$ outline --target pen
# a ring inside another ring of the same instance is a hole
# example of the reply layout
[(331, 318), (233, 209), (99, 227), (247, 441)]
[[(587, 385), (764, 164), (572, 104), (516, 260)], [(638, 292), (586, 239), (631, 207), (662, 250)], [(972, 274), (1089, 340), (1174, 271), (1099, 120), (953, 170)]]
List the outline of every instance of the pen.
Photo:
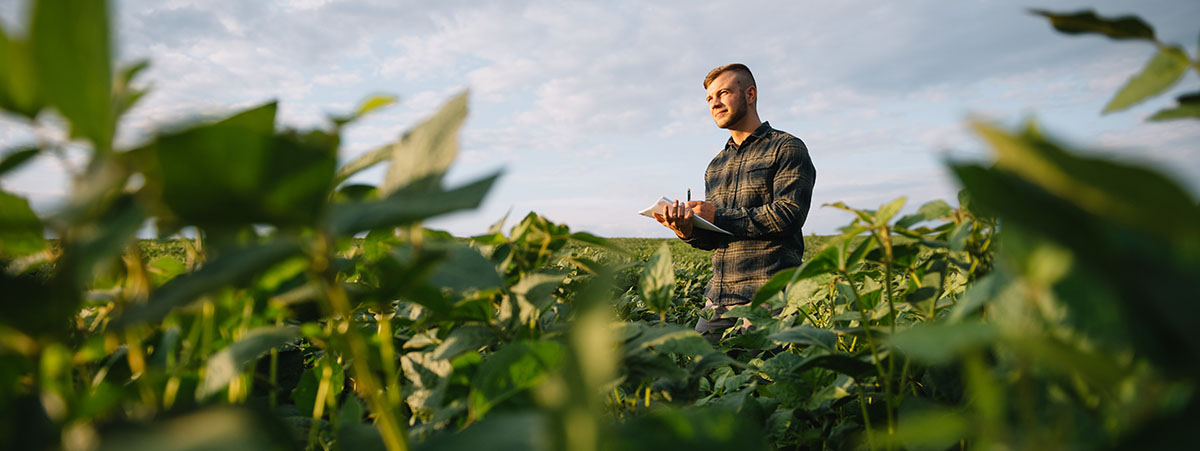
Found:
[(690, 187), (687, 191), (687, 201), (691, 202), (691, 192)]

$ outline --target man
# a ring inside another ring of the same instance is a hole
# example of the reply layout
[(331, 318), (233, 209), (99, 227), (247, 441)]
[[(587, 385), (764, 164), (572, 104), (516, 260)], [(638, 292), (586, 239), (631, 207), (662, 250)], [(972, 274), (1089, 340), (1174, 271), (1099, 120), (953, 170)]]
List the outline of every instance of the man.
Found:
[[(675, 232), (678, 237), (698, 249), (713, 250), (713, 277), (706, 290), (706, 309), (714, 310), (717, 316), (711, 321), (701, 318), (695, 327), (698, 332), (713, 338), (736, 323), (736, 319), (720, 317), (731, 307), (751, 302), (756, 291), (778, 271), (800, 265), (804, 249), (802, 230), (810, 206), (816, 171), (802, 140), (760, 121), (757, 110), (757, 87), (750, 70), (743, 64), (729, 64), (712, 70), (703, 80), (711, 115), (718, 127), (729, 130), (731, 137), (709, 165), (705, 174), (706, 200), (674, 203), (655, 215), (655, 219)], [(732, 236), (692, 227), (692, 215), (697, 215), (732, 233)]]

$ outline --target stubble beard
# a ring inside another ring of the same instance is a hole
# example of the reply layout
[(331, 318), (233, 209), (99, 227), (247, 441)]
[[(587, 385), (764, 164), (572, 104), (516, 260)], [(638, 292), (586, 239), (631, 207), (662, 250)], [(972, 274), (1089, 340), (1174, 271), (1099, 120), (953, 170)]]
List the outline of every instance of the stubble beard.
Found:
[(718, 120), (716, 122), (719, 128), (726, 129), (741, 121), (745, 117), (746, 111), (745, 109), (740, 109), (735, 111), (732, 109), (728, 109), (728, 115), (724, 119), (724, 121)]

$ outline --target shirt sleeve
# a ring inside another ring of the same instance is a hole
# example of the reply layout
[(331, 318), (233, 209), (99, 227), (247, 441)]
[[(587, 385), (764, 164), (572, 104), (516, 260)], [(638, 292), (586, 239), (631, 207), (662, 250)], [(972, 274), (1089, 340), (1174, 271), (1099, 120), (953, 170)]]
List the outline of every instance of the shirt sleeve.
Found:
[(781, 143), (776, 156), (779, 163), (772, 185), (773, 196), (772, 201), (764, 205), (753, 207), (727, 208), (716, 208), (714, 224), (730, 232), (736, 237), (744, 237), (753, 238), (771, 234), (798, 231), (805, 221), (811, 204), (812, 192), (815, 181), (815, 170), (806, 147), (802, 141), (797, 138), (792, 138)]
[(696, 227), (693, 227), (693, 231), (690, 237), (681, 240), (695, 248), (702, 250), (713, 250), (719, 247), (722, 238), (722, 234)]

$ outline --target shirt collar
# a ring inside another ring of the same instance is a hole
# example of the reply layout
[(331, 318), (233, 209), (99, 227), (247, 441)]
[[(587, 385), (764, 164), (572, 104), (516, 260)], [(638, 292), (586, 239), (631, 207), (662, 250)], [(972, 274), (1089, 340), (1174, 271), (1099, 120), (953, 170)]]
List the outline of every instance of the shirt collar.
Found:
[(728, 139), (726, 148), (730, 148), (737, 149), (747, 144), (751, 139), (749, 138), (760, 139), (764, 138), (771, 129), (769, 122), (763, 122), (760, 126), (755, 129), (746, 140), (744, 140), (740, 146), (734, 142), (732, 137)]

